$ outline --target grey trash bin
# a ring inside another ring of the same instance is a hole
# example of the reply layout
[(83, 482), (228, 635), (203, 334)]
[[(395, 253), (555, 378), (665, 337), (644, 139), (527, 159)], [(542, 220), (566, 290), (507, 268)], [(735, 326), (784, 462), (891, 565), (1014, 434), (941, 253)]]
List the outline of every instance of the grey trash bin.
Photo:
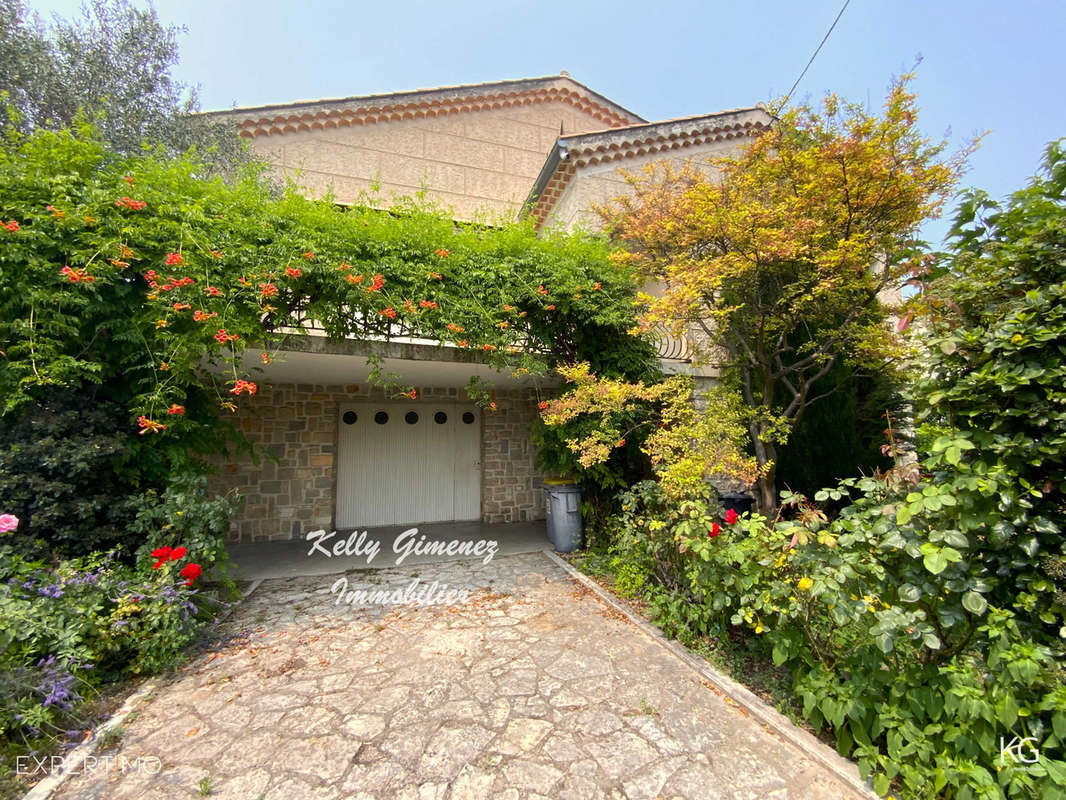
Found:
[(573, 552), (581, 546), (582, 533), (580, 507), (580, 486), (570, 483), (554, 483), (546, 480), (544, 484), (546, 496), (546, 521), (548, 537), (556, 550), (565, 553)]

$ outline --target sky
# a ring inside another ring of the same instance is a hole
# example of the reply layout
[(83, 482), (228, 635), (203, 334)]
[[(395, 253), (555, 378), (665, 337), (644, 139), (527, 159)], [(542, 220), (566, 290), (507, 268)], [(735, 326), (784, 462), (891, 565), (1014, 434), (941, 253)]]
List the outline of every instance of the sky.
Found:
[[(387, 1), (159, 0), (154, 4), (163, 23), (184, 26), (177, 78), (199, 88), (201, 107), (206, 110), (557, 74), (563, 69), (595, 91), (651, 121), (749, 106), (783, 96), (797, 79), (842, 6), (844, 0), (762, 0), (683, 2), (676, 0), (548, 3), (510, 0)], [(852, 0), (792, 98), (817, 101), (827, 91), (878, 108), (893, 77), (914, 69), (923, 133), (935, 140), (946, 138), (952, 151), (985, 134), (962, 185), (981, 187), (998, 198), (1020, 187), (1036, 172), (1047, 142), (1066, 135), (1066, 0)], [(81, 5), (77, 0), (25, 0), (43, 15), (72, 16)], [(936, 244), (948, 227), (946, 220), (926, 225), (925, 236)]]

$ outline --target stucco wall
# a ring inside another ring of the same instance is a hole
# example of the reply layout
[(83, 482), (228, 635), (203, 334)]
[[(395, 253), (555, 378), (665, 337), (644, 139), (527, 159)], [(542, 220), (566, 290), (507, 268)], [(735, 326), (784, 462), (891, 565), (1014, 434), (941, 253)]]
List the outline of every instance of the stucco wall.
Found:
[[(256, 461), (246, 452), (215, 460), (218, 471), (211, 479), (211, 490), (220, 494), (234, 489), (245, 498), (229, 534), (230, 540), (245, 542), (300, 538), (316, 528), (334, 529), (336, 465), (339, 407), (355, 400), (383, 400), (381, 393), (365, 385), (339, 386), (300, 384), (261, 386), (256, 396), (244, 400), (231, 420), (256, 446), (276, 457), (262, 456)], [(485, 411), (482, 422), (482, 520), (489, 523), (543, 519), (544, 511), (542, 492), (538, 490), (542, 478), (533, 465), (535, 451), (529, 439), (529, 428), (536, 413), (536, 399), (530, 391), (516, 390), (496, 393), (497, 412)], [(425, 387), (418, 390), (419, 400), (410, 402), (413, 408), (433, 400), (466, 401), (462, 389)]]
[(427, 194), (455, 210), (457, 218), (472, 219), (481, 210), (514, 218), (529, 193), (560, 131), (572, 134), (604, 129), (604, 122), (563, 101), (489, 110), (475, 110), (441, 116), (376, 122), (366, 124), (254, 137), (251, 142), (254, 149), (276, 167), (279, 173), (297, 181), (310, 195), (321, 196), (332, 186), (337, 202), (354, 203), (375, 184), (379, 185), (370, 204), (387, 204), (394, 195), (411, 195), (425, 187)]
[(578, 167), (560, 196), (546, 222), (546, 226), (570, 230), (576, 227), (592, 230), (601, 228), (599, 217), (592, 209), (620, 196), (632, 194), (632, 190), (625, 180), (622, 171), (639, 174), (646, 165), (666, 161), (679, 165), (684, 164), (694, 166), (713, 176), (717, 174), (717, 169), (709, 162), (711, 158), (734, 154), (745, 144), (747, 140), (732, 140), (706, 145), (689, 147), (666, 156), (660, 153), (641, 157), (635, 157), (593, 166)]

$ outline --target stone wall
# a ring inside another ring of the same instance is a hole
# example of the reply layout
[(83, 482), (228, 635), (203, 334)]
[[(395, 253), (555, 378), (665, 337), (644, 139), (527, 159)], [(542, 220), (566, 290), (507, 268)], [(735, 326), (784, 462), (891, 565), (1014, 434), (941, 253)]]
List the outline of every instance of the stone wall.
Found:
[[(260, 451), (257, 460), (245, 451), (216, 459), (217, 474), (211, 477), (211, 491), (221, 493), (236, 489), (244, 498), (228, 537), (234, 541), (247, 542), (301, 538), (309, 530), (334, 528), (339, 407), (356, 400), (385, 400), (381, 393), (365, 385), (333, 386), (302, 384), (261, 385), (258, 394), (241, 402), (239, 410), (230, 420)], [(501, 391), (496, 394), (497, 412), (485, 411), (482, 423), (482, 521), (494, 523), (543, 519), (545, 513), (539, 475), (533, 466), (535, 452), (528, 433), (536, 412), (536, 400), (530, 391)], [(425, 387), (418, 390), (418, 398), (464, 402), (468, 399), (462, 389)]]
[(497, 411), (484, 414), (482, 433), (482, 518), (484, 522), (496, 523), (539, 520), (545, 517), (544, 496), (542, 485), (543, 475), (534, 467), (535, 449), (530, 438), (530, 426), (537, 415), (537, 398), (529, 391), (499, 391), (495, 396)]

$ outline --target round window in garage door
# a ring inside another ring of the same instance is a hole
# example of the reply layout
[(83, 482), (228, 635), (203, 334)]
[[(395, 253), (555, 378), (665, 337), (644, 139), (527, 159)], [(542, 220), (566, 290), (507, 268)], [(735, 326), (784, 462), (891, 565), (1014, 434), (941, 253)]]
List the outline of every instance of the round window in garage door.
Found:
[(481, 421), (472, 406), (465, 404), (436, 404), (416, 410), (408, 403), (390, 403), (340, 409), (342, 423), (349, 412), (359, 420), (373, 420), (376, 424), (342, 424), (338, 426), (336, 526), (339, 530), (374, 526), (405, 525), (439, 521), (472, 521), (480, 518), (480, 465)]

